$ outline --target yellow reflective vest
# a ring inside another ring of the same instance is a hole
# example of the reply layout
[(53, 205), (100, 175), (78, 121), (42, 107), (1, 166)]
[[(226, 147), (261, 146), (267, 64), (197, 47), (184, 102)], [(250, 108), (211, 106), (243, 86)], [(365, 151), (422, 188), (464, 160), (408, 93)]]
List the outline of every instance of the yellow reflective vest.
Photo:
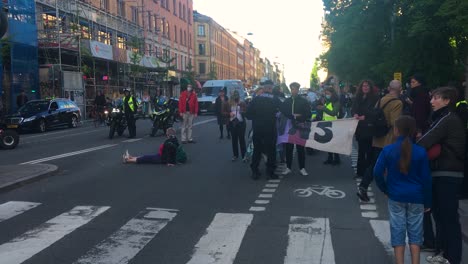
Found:
[(127, 102), (131, 111), (134, 112), (135, 112), (135, 107), (133, 101), (133, 96), (130, 95), (128, 99), (127, 100), (127, 96), (124, 100), (124, 101), (128, 100)]
[[(336, 116), (332, 116), (328, 114), (324, 111), (323, 114), (323, 121), (330, 121), (337, 120), (337, 117)], [(333, 106), (331, 102), (329, 102), (325, 104), (325, 108), (326, 108), (331, 111), (333, 111)]]

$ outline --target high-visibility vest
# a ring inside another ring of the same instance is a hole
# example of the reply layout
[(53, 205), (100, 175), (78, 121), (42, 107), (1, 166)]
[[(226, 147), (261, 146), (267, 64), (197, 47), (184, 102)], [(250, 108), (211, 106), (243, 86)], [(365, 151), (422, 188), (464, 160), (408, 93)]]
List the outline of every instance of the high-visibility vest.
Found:
[(460, 101), (456, 103), (456, 107), (457, 107), (461, 104), (465, 104), (466, 106), (467, 102), (466, 100), (462, 100), (464, 101)]
[[(326, 121), (330, 121), (337, 120), (337, 117), (336, 116), (332, 116), (328, 114), (325, 112), (323, 112), (323, 120)], [(325, 106), (328, 110), (333, 111), (333, 106), (331, 102), (329, 102), (325, 104)]]
[(127, 102), (131, 111), (134, 112), (135, 112), (135, 107), (133, 101), (133, 96), (130, 95)]

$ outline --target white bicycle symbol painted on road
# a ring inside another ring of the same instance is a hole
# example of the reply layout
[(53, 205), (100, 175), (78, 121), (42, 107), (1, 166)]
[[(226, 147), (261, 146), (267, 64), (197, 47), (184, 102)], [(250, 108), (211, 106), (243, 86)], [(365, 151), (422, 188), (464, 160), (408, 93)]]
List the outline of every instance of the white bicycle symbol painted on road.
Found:
[(324, 195), (330, 198), (335, 199), (341, 199), (345, 197), (346, 196), (344, 192), (339, 190), (334, 189), (334, 188), (335, 187), (331, 186), (311, 185), (313, 186), (303, 189), (298, 189), (294, 190), (294, 194), (299, 197), (309, 197), (314, 193), (315, 193), (322, 196)]

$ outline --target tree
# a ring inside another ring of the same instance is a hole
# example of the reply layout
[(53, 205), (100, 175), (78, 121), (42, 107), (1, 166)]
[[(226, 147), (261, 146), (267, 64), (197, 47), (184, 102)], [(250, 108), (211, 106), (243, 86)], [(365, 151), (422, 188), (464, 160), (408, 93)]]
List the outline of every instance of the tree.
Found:
[(320, 82), (318, 74), (319, 62), (318, 58), (316, 58), (312, 70), (310, 78), (310, 88), (314, 88), (315, 89), (319, 87), (319, 82)]
[(146, 71), (146, 68), (141, 65), (141, 62), (144, 55), (144, 40), (141, 38), (136, 37), (132, 37), (129, 42), (128, 40), (127, 42), (127, 46), (131, 48), (130, 61), (130, 72), (133, 78), (133, 93), (135, 93), (136, 89), (136, 78), (141, 76), (142, 73)]

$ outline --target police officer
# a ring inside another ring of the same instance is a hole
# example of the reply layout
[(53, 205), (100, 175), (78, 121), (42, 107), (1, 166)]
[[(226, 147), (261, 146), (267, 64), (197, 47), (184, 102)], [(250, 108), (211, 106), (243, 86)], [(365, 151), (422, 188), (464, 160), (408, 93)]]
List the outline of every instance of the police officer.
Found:
[(276, 100), (272, 94), (273, 82), (268, 80), (262, 84), (264, 93), (255, 97), (250, 103), (245, 116), (252, 121), (253, 141), (254, 148), (251, 166), (252, 172), (252, 177), (254, 180), (258, 179), (261, 174), (258, 168), (262, 153), (267, 154), (267, 174), (272, 180), (279, 177), (274, 173), (276, 165), (276, 140), (277, 136), (276, 121), (276, 114), (278, 111), (280, 102)]
[(137, 102), (135, 98), (131, 95), (130, 91), (131, 90), (127, 88), (125, 89), (124, 90), (124, 97), (123, 101), (124, 105), (123, 105), (128, 128), (129, 132), (129, 138), (135, 138), (136, 136), (136, 124), (135, 116), (134, 116), (137, 110)]

